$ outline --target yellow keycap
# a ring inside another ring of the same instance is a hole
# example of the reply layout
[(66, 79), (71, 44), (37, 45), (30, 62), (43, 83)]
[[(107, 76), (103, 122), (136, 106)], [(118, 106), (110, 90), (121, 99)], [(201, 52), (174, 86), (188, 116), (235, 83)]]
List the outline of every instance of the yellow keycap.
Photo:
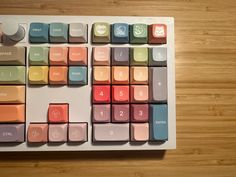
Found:
[(25, 86), (0, 86), (0, 103), (25, 103)]
[(48, 67), (46, 66), (31, 66), (30, 68), (29, 66), (29, 71), (28, 75), (29, 83), (32, 84), (40, 84), (44, 85), (48, 84)]

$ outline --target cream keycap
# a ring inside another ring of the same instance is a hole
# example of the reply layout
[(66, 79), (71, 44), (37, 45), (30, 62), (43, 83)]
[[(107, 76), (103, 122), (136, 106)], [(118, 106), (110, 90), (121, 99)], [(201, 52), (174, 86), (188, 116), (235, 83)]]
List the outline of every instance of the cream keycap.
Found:
[(28, 75), (29, 83), (33, 85), (34, 84), (40, 84), (44, 85), (48, 84), (48, 67), (46, 66), (31, 66), (30, 68), (29, 66), (29, 71)]
[(25, 86), (0, 86), (0, 103), (25, 103)]

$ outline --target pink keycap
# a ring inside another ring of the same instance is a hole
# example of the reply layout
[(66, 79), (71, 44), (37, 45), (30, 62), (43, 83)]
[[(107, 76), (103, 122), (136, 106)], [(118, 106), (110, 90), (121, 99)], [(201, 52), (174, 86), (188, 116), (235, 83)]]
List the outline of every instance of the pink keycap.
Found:
[(49, 141), (48, 140), (48, 124), (44, 123), (31, 123), (33, 124), (29, 124), (28, 129), (27, 135), (28, 139), (28, 142), (34, 143), (36, 142), (40, 143)]
[(132, 123), (131, 126), (131, 141), (148, 141), (149, 137), (149, 124), (147, 123)]
[(129, 104), (113, 104), (112, 107), (112, 122), (129, 122)]
[(87, 141), (87, 123), (70, 123), (68, 126), (68, 141), (73, 142), (83, 142)]
[(148, 122), (149, 118), (148, 120), (149, 116), (149, 108), (148, 104), (131, 104), (131, 121), (134, 122)]
[(128, 141), (129, 139), (129, 123), (124, 123), (120, 124), (116, 123), (115, 124), (109, 123), (105, 123), (107, 124), (93, 124), (93, 141)]
[(110, 104), (96, 104), (94, 105), (93, 106), (93, 122), (110, 122)]
[(48, 136), (49, 142), (66, 142), (67, 140), (67, 124), (49, 124), (49, 130), (48, 134), (49, 134)]

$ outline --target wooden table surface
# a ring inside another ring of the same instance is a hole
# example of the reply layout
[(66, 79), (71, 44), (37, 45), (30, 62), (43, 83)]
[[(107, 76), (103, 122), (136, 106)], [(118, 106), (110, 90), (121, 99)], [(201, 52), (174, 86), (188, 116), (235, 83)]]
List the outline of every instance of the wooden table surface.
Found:
[(236, 0), (148, 0), (144, 1), (134, 0), (127, 1), (123, 0), (44, 0), (39, 1), (29, 0), (1, 0), (0, 7), (0, 14), (73, 15), (104, 15), (160, 16), (175, 16), (176, 75), (177, 117), (177, 149), (168, 151), (114, 152), (61, 152), (27, 153), (0, 153), (0, 177), (75, 177), (79, 176), (118, 177), (128, 176), (135, 177), (204, 177), (236, 177), (236, 171)]

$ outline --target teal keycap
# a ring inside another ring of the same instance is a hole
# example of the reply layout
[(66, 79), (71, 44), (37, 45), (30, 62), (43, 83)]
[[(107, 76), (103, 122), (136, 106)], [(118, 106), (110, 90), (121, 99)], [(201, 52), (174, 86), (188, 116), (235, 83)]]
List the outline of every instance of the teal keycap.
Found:
[(29, 64), (32, 65), (48, 65), (48, 51), (49, 51), (48, 47), (31, 47), (29, 51)]
[(168, 113), (167, 104), (151, 104), (150, 107), (150, 137), (152, 141), (167, 141), (168, 139)]
[(143, 44), (147, 43), (148, 39), (148, 35), (147, 26), (146, 24), (134, 24), (130, 26), (130, 43), (135, 44)]
[(69, 66), (69, 84), (74, 85), (86, 85), (87, 83), (87, 67), (78, 66), (80, 67), (75, 66), (71, 66), (70, 68)]
[(47, 43), (48, 41), (48, 35), (49, 25), (44, 23), (32, 23), (30, 24), (29, 35), (29, 41), (32, 43)]
[(53, 43), (66, 43), (68, 40), (68, 25), (63, 23), (51, 23), (50, 25), (49, 34), (50, 42)]
[(148, 63), (148, 48), (146, 47), (135, 47), (131, 49), (131, 65), (147, 65)]
[(25, 67), (23, 66), (0, 66), (0, 84), (25, 84)]

